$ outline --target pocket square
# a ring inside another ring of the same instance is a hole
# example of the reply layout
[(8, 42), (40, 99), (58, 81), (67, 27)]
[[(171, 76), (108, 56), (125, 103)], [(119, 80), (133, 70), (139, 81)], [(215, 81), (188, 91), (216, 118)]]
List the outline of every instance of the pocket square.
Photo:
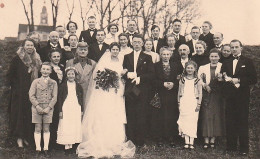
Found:
[(241, 66), (242, 68), (246, 66), (244, 65)]
[(146, 61), (143, 63), (146, 64)]

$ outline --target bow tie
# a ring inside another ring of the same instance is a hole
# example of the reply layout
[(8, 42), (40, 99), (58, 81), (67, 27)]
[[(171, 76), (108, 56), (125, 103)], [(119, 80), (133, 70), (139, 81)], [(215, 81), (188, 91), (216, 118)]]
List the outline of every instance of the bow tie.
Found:
[(158, 40), (160, 38), (155, 37), (154, 40)]
[(233, 56), (233, 60), (236, 60), (234, 59), (239, 60), (240, 56)]
[(95, 31), (95, 29), (89, 29), (89, 31)]

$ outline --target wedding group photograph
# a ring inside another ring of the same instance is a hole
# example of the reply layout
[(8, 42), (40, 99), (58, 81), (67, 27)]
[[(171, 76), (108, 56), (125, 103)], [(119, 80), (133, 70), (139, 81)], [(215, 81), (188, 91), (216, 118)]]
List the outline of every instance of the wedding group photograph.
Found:
[(78, 158), (95, 159), (123, 158), (130, 159), (229, 159), (260, 158), (260, 23), (258, 18), (260, 1), (254, 0), (138, 0), (0, 0), (0, 105), (0, 159), (35, 159), (39, 158), (66, 159)]

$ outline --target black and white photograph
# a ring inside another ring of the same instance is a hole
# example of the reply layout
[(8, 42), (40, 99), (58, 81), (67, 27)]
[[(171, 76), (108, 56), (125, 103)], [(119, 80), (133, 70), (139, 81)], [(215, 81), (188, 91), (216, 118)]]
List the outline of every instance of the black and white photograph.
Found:
[(0, 130), (0, 159), (75, 159), (79, 158), (90, 159), (213, 159), (256, 159), (260, 157), (260, 41), (259, 0), (96, 0), (0, 0)]

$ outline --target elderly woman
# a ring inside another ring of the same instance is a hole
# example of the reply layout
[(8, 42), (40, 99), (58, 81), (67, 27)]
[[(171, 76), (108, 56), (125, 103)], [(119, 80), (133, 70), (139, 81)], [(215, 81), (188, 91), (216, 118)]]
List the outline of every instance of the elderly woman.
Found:
[(220, 62), (222, 62), (222, 63), (227, 60), (227, 59), (232, 58), (230, 45), (228, 44), (224, 44), (221, 49), (221, 53), (223, 53), (221, 55)]
[(224, 129), (223, 125), (224, 121), (224, 116), (223, 99), (221, 95), (221, 84), (222, 76), (220, 73), (221, 68), (222, 64), (218, 62), (221, 56), (221, 52), (217, 49), (213, 49), (209, 51), (209, 55), (210, 63), (202, 66), (199, 68), (198, 75), (203, 83), (203, 96), (201, 114), (202, 112), (201, 118), (202, 116), (202, 135), (204, 138), (205, 143), (204, 147), (205, 149), (209, 147), (210, 146), (211, 148), (215, 148), (215, 141), (216, 137), (219, 137), (224, 135)]
[(32, 122), (31, 105), (28, 94), (30, 87), (31, 83), (34, 79), (38, 78), (38, 73), (42, 62), (41, 62), (39, 54), (36, 52), (34, 40), (32, 39), (27, 39), (22, 42), (22, 46), (18, 50), (16, 55), (11, 62), (8, 74), (9, 79), (11, 88), (11, 96), (9, 109), (10, 117), (10, 131), (11, 135), (17, 138), (18, 147), (23, 147), (23, 143), (24, 144), (28, 145), (28, 141), (33, 142), (33, 136)]
[(209, 63), (209, 59), (208, 55), (205, 54), (205, 49), (206, 51), (207, 46), (205, 42), (201, 40), (199, 40), (195, 45), (196, 53), (195, 55), (191, 57), (191, 60), (195, 61), (197, 63), (198, 69), (201, 66), (206, 64)]
[(115, 24), (110, 24), (107, 29), (108, 30), (108, 34), (107, 34), (105, 39), (104, 42), (110, 45), (110, 44), (114, 42), (118, 42), (118, 38), (117, 34), (119, 30), (118, 26)]
[(160, 56), (158, 55), (159, 54), (152, 51), (153, 43), (153, 39), (152, 38), (148, 38), (147, 40), (146, 38), (144, 45), (145, 49), (144, 53), (145, 53), (151, 56), (152, 58), (153, 63), (159, 62), (160, 60)]
[(160, 56), (162, 61), (155, 63), (155, 68), (156, 78), (154, 82), (156, 92), (158, 93), (161, 103), (160, 108), (154, 108), (153, 113), (153, 117), (154, 117), (153, 121), (154, 125), (152, 127), (154, 128), (155, 136), (158, 140), (158, 145), (162, 147), (163, 140), (169, 142), (170, 146), (175, 147), (174, 140), (178, 135), (178, 129), (177, 122), (179, 114), (178, 108), (177, 97), (178, 84), (177, 75), (181, 74), (182, 70), (176, 63), (170, 60), (172, 52), (168, 47), (162, 47), (160, 50)]

